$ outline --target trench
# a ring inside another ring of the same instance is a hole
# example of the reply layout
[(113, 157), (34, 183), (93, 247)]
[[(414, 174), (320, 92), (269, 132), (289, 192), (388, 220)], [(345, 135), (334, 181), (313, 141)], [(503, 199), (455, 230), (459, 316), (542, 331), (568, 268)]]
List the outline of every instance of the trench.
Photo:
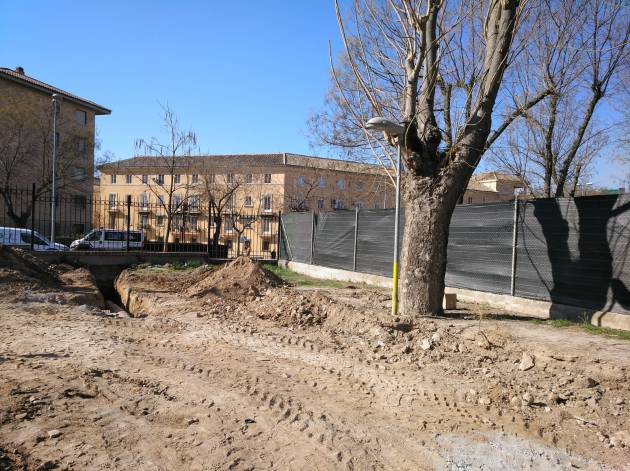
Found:
[(118, 292), (116, 290), (114, 285), (117, 277), (124, 269), (129, 267), (126, 265), (108, 265), (104, 266), (92, 266), (89, 269), (94, 278), (97, 287), (105, 299), (106, 307), (114, 312), (118, 311), (122, 311), (128, 315), (130, 315), (126, 310)]

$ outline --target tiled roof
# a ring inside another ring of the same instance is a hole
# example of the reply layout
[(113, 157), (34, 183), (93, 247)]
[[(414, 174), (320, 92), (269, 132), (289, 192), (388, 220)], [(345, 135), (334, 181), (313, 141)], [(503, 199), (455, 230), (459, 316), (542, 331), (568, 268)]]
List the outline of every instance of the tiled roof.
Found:
[[(180, 156), (175, 158), (174, 166), (182, 168), (193, 167), (201, 168), (206, 167), (222, 168), (288, 166), (299, 168), (316, 168), (324, 170), (330, 170), (360, 173), (383, 174), (383, 170), (380, 166), (335, 159), (324, 158), (285, 153), (275, 153), (271, 154), (235, 154)], [(118, 170), (133, 168), (153, 168), (158, 167), (171, 168), (170, 157), (148, 156), (137, 156), (132, 158), (101, 165), (99, 169), (106, 173)]]
[(112, 111), (94, 102), (85, 99), (33, 78), (28, 76), (23, 73), (7, 68), (0, 67), (0, 78), (6, 78), (22, 84), (51, 94), (56, 93), (64, 97), (65, 98), (92, 109), (99, 115), (110, 114)]

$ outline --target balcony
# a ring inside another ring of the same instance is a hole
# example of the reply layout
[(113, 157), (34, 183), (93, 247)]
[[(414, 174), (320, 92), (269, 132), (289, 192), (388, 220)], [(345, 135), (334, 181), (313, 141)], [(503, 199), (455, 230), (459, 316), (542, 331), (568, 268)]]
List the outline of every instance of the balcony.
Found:
[(141, 213), (150, 213), (151, 211), (150, 207), (147, 205), (140, 205), (138, 208), (138, 212)]

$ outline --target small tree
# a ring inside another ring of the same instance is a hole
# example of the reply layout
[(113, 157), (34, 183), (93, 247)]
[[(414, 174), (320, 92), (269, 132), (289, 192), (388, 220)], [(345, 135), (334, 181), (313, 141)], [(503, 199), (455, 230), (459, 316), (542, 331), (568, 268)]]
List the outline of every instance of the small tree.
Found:
[(149, 139), (137, 139), (136, 144), (136, 149), (140, 150), (144, 155), (154, 157), (152, 164), (163, 172), (152, 179), (148, 180), (145, 184), (149, 190), (155, 197), (166, 216), (166, 224), (163, 245), (163, 251), (167, 251), (170, 234), (174, 215), (180, 214), (191, 195), (191, 184), (187, 178), (192, 167), (192, 155), (196, 149), (197, 143), (196, 134), (191, 130), (182, 130), (177, 117), (173, 111), (167, 105), (162, 107), (163, 112), (162, 121), (168, 138), (163, 142), (154, 136)]

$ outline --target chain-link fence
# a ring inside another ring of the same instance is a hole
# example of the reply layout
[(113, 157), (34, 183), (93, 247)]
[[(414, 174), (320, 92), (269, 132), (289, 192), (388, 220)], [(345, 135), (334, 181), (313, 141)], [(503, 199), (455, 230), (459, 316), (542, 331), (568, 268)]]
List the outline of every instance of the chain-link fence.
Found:
[[(567, 198), (532, 200), (476, 205), (457, 205), (452, 218), (448, 245), (447, 286), (513, 295), (600, 310), (630, 313), (630, 262), (628, 256), (630, 241), (630, 196), (606, 195), (571, 199)], [(284, 238), (281, 245), (281, 257), (298, 262), (387, 276), (391, 276), (394, 228), (394, 210), (355, 210), (324, 213), (287, 213), (282, 216)], [(404, 228), (404, 209), (400, 217)]]

